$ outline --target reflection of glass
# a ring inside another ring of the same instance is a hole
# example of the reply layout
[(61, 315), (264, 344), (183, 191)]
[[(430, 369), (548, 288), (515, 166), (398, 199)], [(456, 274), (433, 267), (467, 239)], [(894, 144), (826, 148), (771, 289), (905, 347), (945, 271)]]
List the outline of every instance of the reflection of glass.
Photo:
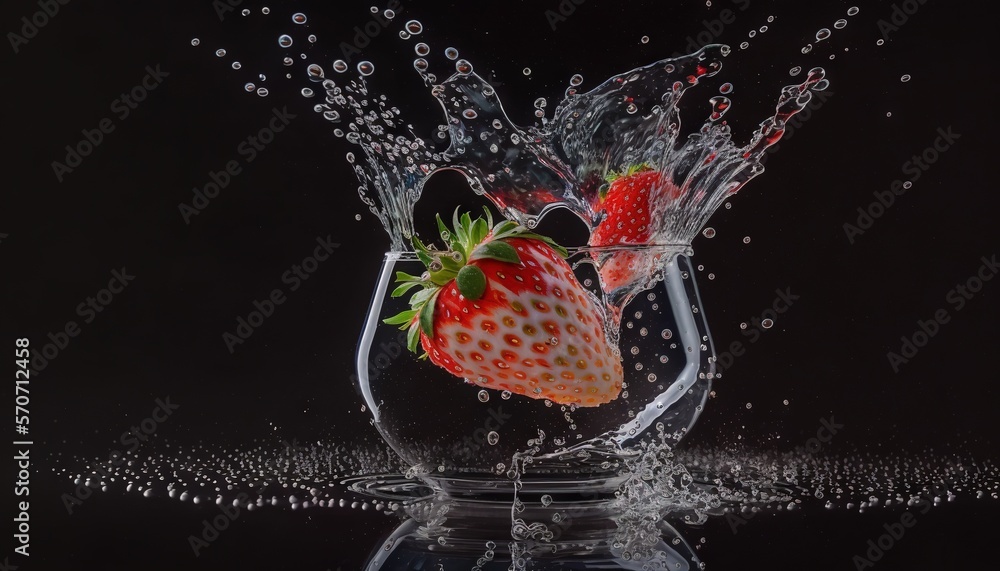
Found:
[(364, 570), (369, 571), (390, 571), (407, 569), (501, 571), (510, 569), (555, 570), (645, 570), (653, 560), (660, 565), (652, 568), (685, 571), (698, 568), (699, 561), (690, 547), (671, 525), (662, 520), (642, 529), (653, 535), (643, 542), (646, 549), (656, 554), (653, 558), (640, 558), (629, 552), (634, 546), (622, 531), (623, 504), (614, 497), (625, 478), (611, 477), (582, 481), (551, 479), (525, 480), (517, 493), (516, 509), (512, 506), (513, 482), (485, 487), (482, 481), (459, 478), (439, 478), (440, 487), (435, 492), (402, 480), (379, 478), (356, 481), (351, 488), (383, 500), (403, 502), (410, 517), (374, 547)]
[[(617, 399), (597, 407), (573, 407), (501, 392), (468, 383), (425, 360), (420, 360), (406, 349), (405, 333), (381, 321), (405, 308), (405, 299), (389, 297), (397, 270), (419, 275), (424, 267), (409, 253), (388, 253), (384, 262), (357, 352), (358, 386), (380, 434), (415, 472), (445, 476), (458, 474), (485, 479), (505, 479), (514, 453), (536, 447), (533, 471), (546, 470), (571, 475), (575, 473), (614, 470), (640, 439), (649, 440), (660, 431), (686, 433), (700, 414), (714, 375), (714, 354), (686, 247), (658, 247), (663, 279), (634, 297), (621, 311), (620, 345), (626, 384)], [(594, 250), (578, 251), (569, 260), (582, 285), (599, 294), (597, 272), (590, 260)], [(641, 254), (648, 255), (651, 247), (643, 247)]]

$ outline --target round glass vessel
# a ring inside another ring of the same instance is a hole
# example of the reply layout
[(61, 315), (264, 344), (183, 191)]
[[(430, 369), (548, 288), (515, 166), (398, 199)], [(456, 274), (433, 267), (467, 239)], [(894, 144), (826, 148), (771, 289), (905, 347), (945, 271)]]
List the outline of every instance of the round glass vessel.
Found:
[[(622, 390), (614, 400), (598, 406), (567, 405), (491, 388), (456, 376), (407, 350), (406, 332), (382, 321), (408, 308), (405, 297), (391, 298), (396, 272), (418, 275), (425, 269), (413, 253), (391, 252), (385, 255), (357, 351), (357, 387), (381, 436), (422, 480), (433, 479), (438, 490), (444, 481), (509, 481), (519, 457), (530, 455), (531, 473), (572, 478), (596, 473), (613, 474), (642, 440), (658, 440), (661, 433), (679, 440), (697, 420), (709, 393), (715, 370), (714, 350), (700, 300), (687, 246), (642, 246), (638, 254), (655, 258), (660, 266), (655, 283), (621, 305), (618, 344), (624, 375)], [(592, 295), (596, 306), (604, 306), (594, 259), (600, 259), (600, 248), (571, 250), (568, 261), (579, 281)]]

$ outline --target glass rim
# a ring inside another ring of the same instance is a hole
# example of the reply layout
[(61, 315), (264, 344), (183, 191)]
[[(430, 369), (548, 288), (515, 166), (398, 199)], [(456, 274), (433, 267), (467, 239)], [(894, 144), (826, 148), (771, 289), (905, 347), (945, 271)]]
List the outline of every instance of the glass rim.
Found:
[[(570, 258), (583, 254), (594, 254), (598, 255), (625, 251), (634, 252), (648, 252), (674, 254), (693, 255), (693, 249), (690, 244), (675, 243), (671, 244), (623, 244), (619, 245), (594, 247), (590, 246), (574, 247), (566, 247)], [(401, 261), (417, 261), (418, 258), (415, 251), (409, 250), (398, 251), (392, 250), (386, 252), (384, 257), (388, 260)]]

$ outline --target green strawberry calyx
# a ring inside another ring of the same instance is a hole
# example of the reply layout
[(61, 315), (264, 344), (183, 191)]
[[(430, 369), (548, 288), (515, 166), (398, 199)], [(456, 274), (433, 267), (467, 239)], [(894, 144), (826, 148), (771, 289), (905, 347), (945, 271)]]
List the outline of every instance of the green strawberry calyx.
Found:
[[(504, 220), (494, 225), (492, 215), (485, 207), (485, 216), (472, 219), (469, 213), (459, 214), (458, 209), (454, 212), (451, 230), (437, 214), (438, 231), (446, 249), (440, 250), (424, 244), (415, 234), (411, 240), (416, 255), (427, 269), (419, 277), (397, 270), (395, 281), (398, 285), (390, 295), (395, 298), (402, 296), (412, 289), (419, 288), (409, 299), (410, 308), (382, 321), (388, 325), (399, 325), (400, 330), (407, 330), (407, 347), (416, 354), (421, 331), (432, 339), (434, 334), (434, 309), (438, 293), (453, 281), (463, 297), (471, 301), (479, 300), (487, 289), (487, 278), (480, 268), (470, 263), (478, 260), (491, 259), (510, 264), (519, 264), (521, 260), (514, 247), (504, 240), (511, 238), (519, 238), (540, 240), (550, 246), (564, 258), (568, 256), (567, 250), (548, 237), (537, 234), (511, 220)], [(427, 357), (425, 352), (420, 358)]]

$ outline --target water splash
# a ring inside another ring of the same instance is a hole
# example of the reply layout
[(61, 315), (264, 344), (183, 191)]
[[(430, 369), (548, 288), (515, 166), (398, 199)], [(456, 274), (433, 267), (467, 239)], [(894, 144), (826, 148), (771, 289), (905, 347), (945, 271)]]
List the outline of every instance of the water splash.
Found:
[(680, 192), (656, 193), (650, 244), (689, 244), (724, 200), (761, 172), (764, 152), (781, 138), (787, 121), (807, 105), (813, 92), (825, 88), (824, 70), (814, 67), (803, 82), (783, 88), (773, 115), (764, 120), (746, 145), (737, 146), (723, 117), (732, 103), (726, 96), (712, 97), (710, 116), (697, 132), (681, 138), (680, 103), (684, 92), (720, 71), (729, 47), (712, 44), (691, 55), (661, 61), (614, 76), (586, 94), (571, 88), (550, 119), (529, 128), (511, 122), (493, 86), (476, 73), (468, 60), (458, 59), (453, 75), (438, 84), (425, 58), (418, 58), (414, 66), (443, 110), (445, 123), (439, 128), (437, 139), (447, 136), (449, 148), (435, 153), (430, 137), (422, 138), (400, 120), (398, 108), (387, 106), (385, 96), (373, 97), (363, 77), (339, 85), (331, 80), (324, 81), (328, 100), (315, 108), (337, 124), (349, 117), (347, 140), (360, 147), (366, 158), (361, 164), (354, 163), (363, 200), (385, 225), (395, 250), (407, 242), (413, 230), (413, 208), (428, 177), (440, 170), (456, 170), (465, 174), (472, 190), (489, 198), (505, 215), (531, 228), (550, 209), (567, 207), (594, 229), (603, 218), (597, 199), (606, 174), (642, 162), (663, 173), (663, 186), (674, 185)]

